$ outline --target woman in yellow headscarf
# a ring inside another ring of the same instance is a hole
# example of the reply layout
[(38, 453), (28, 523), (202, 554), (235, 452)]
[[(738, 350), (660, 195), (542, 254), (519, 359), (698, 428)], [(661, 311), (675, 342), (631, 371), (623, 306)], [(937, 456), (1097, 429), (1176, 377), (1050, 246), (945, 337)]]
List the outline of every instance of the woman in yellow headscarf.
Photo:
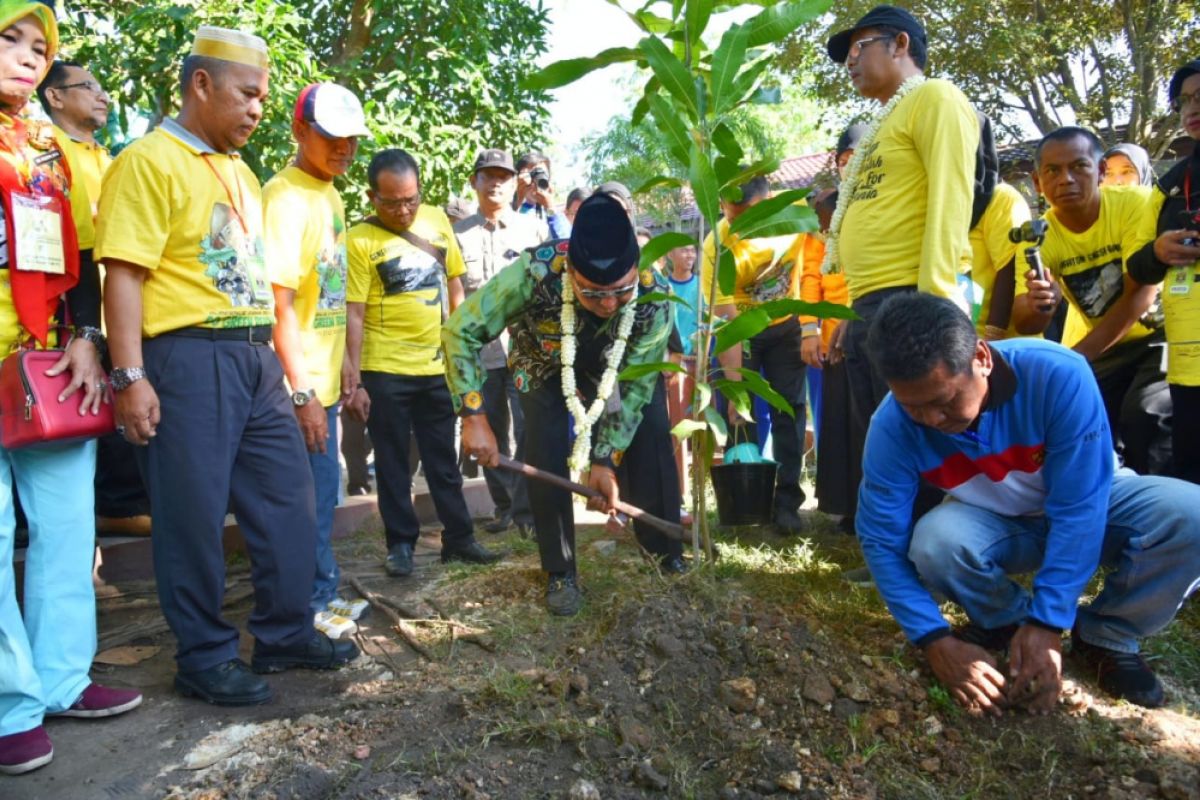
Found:
[[(91, 718), (123, 713), (142, 702), (139, 692), (107, 688), (91, 683), (88, 672), (96, 649), (95, 602), (92, 580), (94, 541), (93, 489), (95, 441), (10, 450), (0, 447), (0, 773), (21, 774), (50, 762), (54, 750), (41, 722), (46, 714)], [(31, 338), (44, 347), (54, 326), (53, 318), (79, 276), (79, 257), (69, 199), (70, 177), (61, 153), (54, 145), (49, 126), (26, 117), (26, 106), (58, 50), (58, 30), (52, 9), (43, 3), (0, 1), (0, 342), (4, 352)], [(104, 341), (97, 330), (76, 330), (54, 370), (72, 374), (71, 388), (62, 399), (84, 414), (97, 411), (104, 395), (98, 349)], [(16, 603), (13, 558), (15, 531), (14, 486), (19, 492), (28, 520), (30, 543), (25, 560), (24, 615)], [(36, 243), (37, 259), (24, 255)], [(44, 235), (57, 226), (62, 237)]]

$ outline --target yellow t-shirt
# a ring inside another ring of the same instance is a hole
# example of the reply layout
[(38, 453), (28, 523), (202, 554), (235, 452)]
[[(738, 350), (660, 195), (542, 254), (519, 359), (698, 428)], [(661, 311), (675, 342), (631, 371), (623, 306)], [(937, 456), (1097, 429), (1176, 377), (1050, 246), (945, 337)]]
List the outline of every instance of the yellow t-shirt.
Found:
[[(1014, 297), (1025, 294), (1029, 291), (1024, 276), (1027, 266), (1021, 254), (1027, 246), (1013, 243), (1008, 236), (1010, 231), (1032, 218), (1027, 202), (1015, 188), (1005, 183), (999, 183), (979, 222), (970, 232), (969, 239), (972, 250), (972, 281), (982, 289), (981, 311), (977, 326), (980, 336), (984, 333), (992, 300), (996, 273), (1014, 259), (1015, 284)], [(1009, 337), (1019, 336), (1010, 319), (1008, 330)]]
[(348, 279), (347, 302), (365, 304), (363, 341), (360, 370), (412, 376), (430, 376), (444, 373), (440, 336), (447, 281), (465, 274), (465, 264), (450, 223), (444, 212), (433, 206), (421, 205), (409, 231), (446, 251), (446, 267), (444, 271), (435, 258), (392, 232), (367, 221), (350, 228), (347, 234)]
[[(1200, 386), (1200, 260), (1189, 265), (1170, 267), (1167, 271), (1161, 294), (1168, 353), (1167, 379), (1169, 383), (1184, 386)], [(1156, 185), (1152, 191), (1140, 225), (1139, 240), (1148, 243), (1157, 239), (1159, 217), (1166, 198)]]
[(104, 177), (98, 217), (95, 257), (99, 260), (122, 260), (148, 269), (143, 288), (143, 336), (148, 337), (190, 326), (233, 328), (274, 325), (273, 298), (265, 264), (262, 231), (261, 190), (257, 179), (237, 154), (215, 153), (171, 120), (121, 152)]
[[(808, 238), (806, 234), (748, 239), (728, 235), (729, 223), (721, 219), (716, 229), (725, 247), (732, 252), (736, 269), (735, 289), (732, 295), (723, 294), (718, 284), (716, 299), (710, 297), (715, 259), (715, 241), (711, 231), (705, 239), (701, 269), (701, 286), (706, 302), (712, 305), (734, 304), (739, 311), (776, 299), (801, 299), (800, 279), (803, 266), (804, 244)], [(775, 320), (772, 324), (784, 322), (787, 317)]]
[(957, 275), (969, 270), (971, 253), (968, 237), (974, 188), (974, 172), (980, 129), (974, 110), (962, 92), (946, 80), (930, 79), (900, 101), (880, 128), (874, 143), (867, 147), (853, 195), (842, 222), (838, 243), (839, 257), (852, 300), (885, 288), (915, 285), (921, 291), (958, 300)]
[(293, 304), (299, 324), (306, 371), (323, 406), (330, 407), (338, 401), (340, 393), (340, 372), (345, 348), (347, 271), (344, 205), (333, 183), (316, 179), (294, 166), (289, 166), (274, 176), (263, 188), (264, 237), (269, 273), (273, 284), (296, 291)]
[[(1045, 217), (1049, 224), (1045, 243), (1041, 249), (1044, 265), (1059, 281), (1066, 298), (1079, 313), (1078, 320), (1082, 327), (1072, 324), (1072, 330), (1064, 334), (1064, 343), (1073, 345), (1093, 330), (1100, 320), (1122, 295), (1126, 273), (1125, 262), (1139, 248), (1138, 227), (1148, 204), (1149, 187), (1102, 187), (1099, 219), (1086, 231), (1074, 234), (1058, 221), (1052, 208)], [(1157, 309), (1153, 308), (1139, 322), (1135, 322), (1121, 342), (1133, 341), (1152, 334), (1152, 328), (1142, 323), (1155, 315)]]
[(64, 153), (72, 176), (72, 211), (81, 250), (93, 249), (95, 241), (94, 221), (100, 196), (102, 177), (113, 160), (107, 149), (100, 145), (74, 140), (61, 128), (54, 126), (53, 130), (56, 142)]

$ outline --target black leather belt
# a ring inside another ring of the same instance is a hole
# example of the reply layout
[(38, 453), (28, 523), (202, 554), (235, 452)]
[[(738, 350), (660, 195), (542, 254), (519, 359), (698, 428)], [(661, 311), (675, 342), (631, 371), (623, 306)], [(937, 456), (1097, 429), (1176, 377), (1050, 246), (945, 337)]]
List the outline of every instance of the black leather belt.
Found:
[(211, 340), (234, 341), (241, 341), (253, 344), (269, 344), (272, 340), (272, 325), (251, 327), (223, 328), (187, 327), (167, 332), (162, 335)]

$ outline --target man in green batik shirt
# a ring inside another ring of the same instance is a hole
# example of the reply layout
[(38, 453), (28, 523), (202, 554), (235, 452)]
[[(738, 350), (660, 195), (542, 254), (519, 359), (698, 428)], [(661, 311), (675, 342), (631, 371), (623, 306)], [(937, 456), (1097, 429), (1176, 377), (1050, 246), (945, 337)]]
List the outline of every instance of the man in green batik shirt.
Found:
[[(509, 365), (527, 421), (524, 452), (529, 465), (566, 478), (570, 448), (570, 416), (562, 390), (562, 342), (563, 280), (572, 282), (576, 320), (575, 380), (585, 409), (591, 407), (619, 334), (622, 309), (642, 295), (668, 291), (664, 280), (650, 271), (638, 272), (639, 251), (632, 225), (622, 206), (608, 195), (595, 195), (580, 206), (570, 240), (552, 240), (528, 251), (475, 292), (451, 316), (441, 332), (453, 405), (463, 419), (463, 445), (484, 467), (496, 467), (499, 459), (496, 440), (484, 413), (481, 392), (486, 376), (481, 357), (482, 348), (506, 328), (510, 331)], [(634, 380), (618, 382), (593, 430), (588, 484), (603, 495), (588, 507), (611, 513), (618, 495), (668, 521), (679, 522), (680, 497), (661, 374), (653, 373)], [(568, 492), (531, 480), (528, 485), (542, 565), (548, 574), (547, 605), (552, 614), (574, 615), (583, 603), (576, 581), (572, 500)], [(663, 361), (671, 325), (667, 301), (638, 304), (618, 372), (632, 365)], [(646, 550), (657, 555), (665, 573), (684, 572), (680, 543), (635, 522), (637, 537)]]

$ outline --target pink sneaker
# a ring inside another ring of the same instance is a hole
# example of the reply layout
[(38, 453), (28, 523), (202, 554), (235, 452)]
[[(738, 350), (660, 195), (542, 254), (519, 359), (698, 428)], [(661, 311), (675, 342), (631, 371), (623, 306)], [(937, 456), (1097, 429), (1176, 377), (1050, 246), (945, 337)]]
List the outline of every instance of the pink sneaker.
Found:
[(46, 715), (56, 717), (93, 718), (109, 717), (124, 713), (139, 706), (143, 699), (141, 693), (134, 690), (111, 688), (92, 683), (83, 692), (73, 705), (62, 711)]
[(28, 731), (4, 736), (0, 736), (0, 773), (11, 775), (19, 775), (36, 769), (50, 762), (53, 756), (53, 746), (43, 727), (39, 726)]

